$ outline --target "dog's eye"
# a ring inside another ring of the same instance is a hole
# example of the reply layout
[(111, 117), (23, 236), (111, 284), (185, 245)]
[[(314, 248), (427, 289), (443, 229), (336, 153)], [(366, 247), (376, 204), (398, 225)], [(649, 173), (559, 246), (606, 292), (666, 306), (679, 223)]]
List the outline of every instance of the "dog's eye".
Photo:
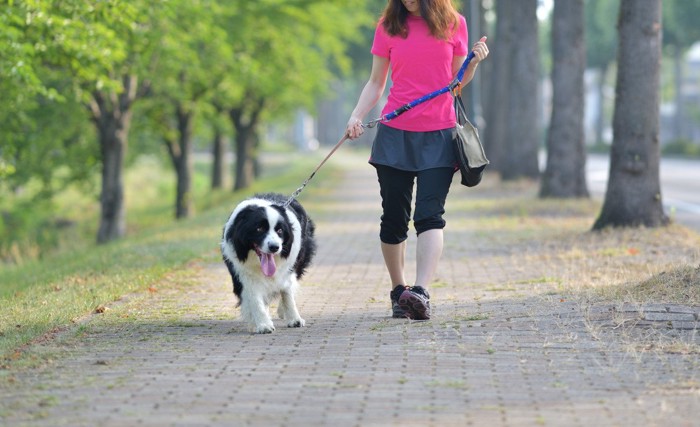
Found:
[(283, 230), (281, 228), (277, 228), (276, 231), (276, 232), (278, 236), (282, 237), (283, 234)]
[(258, 226), (256, 230), (258, 233), (262, 233), (265, 232), (265, 227), (263, 226)]

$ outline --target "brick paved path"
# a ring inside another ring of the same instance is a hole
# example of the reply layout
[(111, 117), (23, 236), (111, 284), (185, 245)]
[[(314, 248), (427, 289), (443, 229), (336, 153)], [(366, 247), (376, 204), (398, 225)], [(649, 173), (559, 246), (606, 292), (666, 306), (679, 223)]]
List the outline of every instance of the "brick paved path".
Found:
[[(548, 277), (575, 277), (555, 256), (538, 256), (538, 245), (503, 245), (452, 213), (446, 238), (446, 250), (437, 281), (431, 289), (435, 316), (427, 323), (389, 318), (388, 285), (377, 242), (377, 185), (371, 168), (354, 168), (333, 191), (302, 200), (318, 225), (319, 253), (298, 297), (300, 312), (307, 322), (306, 328), (288, 329), (279, 322), (273, 335), (251, 336), (237, 319), (226, 268), (214, 258), (169, 279), (174, 285), (145, 298), (137, 296), (84, 324), (78, 337), (68, 336), (43, 344), (54, 361), (49, 367), (19, 371), (10, 385), (0, 389), (0, 425), (73, 426), (195, 425), (250, 426), (402, 426), (657, 425), (680, 426), (700, 425), (700, 365), (697, 352), (698, 307), (657, 306), (643, 312), (644, 321), (684, 322), (672, 331), (696, 351), (643, 351), (631, 344), (632, 332), (620, 333), (625, 319), (638, 319), (639, 309), (587, 306), (560, 296)], [(468, 198), (472, 193), (455, 186), (451, 198)], [(636, 328), (638, 335), (650, 334), (653, 328)], [(408, 262), (412, 273), (413, 237)]]

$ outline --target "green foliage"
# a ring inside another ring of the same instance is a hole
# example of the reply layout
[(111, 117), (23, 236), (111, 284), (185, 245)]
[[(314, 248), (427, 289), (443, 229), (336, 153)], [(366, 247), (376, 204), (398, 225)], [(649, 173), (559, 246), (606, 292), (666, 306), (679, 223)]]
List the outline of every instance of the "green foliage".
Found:
[[(106, 112), (116, 113), (125, 75), (134, 76), (147, 99), (135, 103), (131, 141), (127, 154), (127, 166), (143, 153), (165, 155), (161, 142), (177, 133), (174, 118), (178, 108), (213, 121), (230, 134), (231, 124), (222, 121), (217, 109), (237, 107), (253, 99), (264, 104), (263, 120), (285, 117), (301, 105), (313, 110), (316, 98), (329, 88), (331, 79), (350, 73), (353, 67), (347, 53), (351, 42), (366, 46), (366, 37), (374, 25), (377, 5), (367, 0), (147, 0), (87, 2), (83, 0), (16, 0), (2, 3), (0, 14), (0, 119), (0, 211), (16, 226), (10, 239), (6, 227), (0, 227), (0, 250), (7, 252), (10, 245), (22, 241), (22, 246), (32, 247), (30, 231), (47, 222), (41, 211), (34, 215), (30, 209), (49, 209), (55, 196), (74, 184), (85, 186), (95, 204), (95, 177), (102, 160), (94, 124), (97, 97), (107, 105)], [(211, 136), (195, 123), (195, 139), (202, 147)]]
[(327, 90), (329, 81), (337, 74), (349, 73), (351, 66), (346, 54), (349, 41), (360, 40), (362, 36), (361, 28), (373, 25), (374, 17), (367, 12), (366, 1), (323, 1), (287, 2), (275, 0), (263, 0), (255, 2), (242, 1), (239, 7), (227, 7), (220, 16), (222, 28), (226, 31), (228, 42), (232, 49), (230, 72), (220, 87), (236, 105), (252, 94), (263, 97), (270, 112), (274, 114), (288, 112), (301, 105), (313, 110), (315, 98)]
[(677, 0), (663, 2), (663, 41), (665, 45), (675, 46), (681, 50), (685, 50), (695, 42), (700, 40), (700, 25), (698, 25), (698, 18), (700, 15), (700, 0)]

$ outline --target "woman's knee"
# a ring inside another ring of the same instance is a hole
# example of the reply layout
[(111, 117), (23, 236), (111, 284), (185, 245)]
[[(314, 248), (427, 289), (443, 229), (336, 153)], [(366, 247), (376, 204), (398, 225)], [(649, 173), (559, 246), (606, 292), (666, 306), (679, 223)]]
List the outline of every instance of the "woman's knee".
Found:
[(425, 218), (414, 222), (414, 226), (417, 234), (418, 235), (426, 231), (434, 229), (444, 229), (446, 225), (446, 221), (443, 219), (441, 214)]
[(397, 244), (401, 243), (407, 239), (408, 235), (408, 224), (401, 224), (389, 221), (386, 221), (383, 217), (380, 227), (380, 238), (381, 242), (388, 244)]

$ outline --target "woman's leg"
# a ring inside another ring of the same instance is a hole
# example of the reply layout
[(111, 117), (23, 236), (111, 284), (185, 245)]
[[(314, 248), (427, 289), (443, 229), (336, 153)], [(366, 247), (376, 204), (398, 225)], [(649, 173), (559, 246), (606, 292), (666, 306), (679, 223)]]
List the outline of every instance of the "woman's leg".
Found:
[(404, 171), (384, 166), (378, 165), (376, 166), (382, 201), (383, 213), (381, 217), (380, 232), (381, 248), (385, 263), (390, 276), (392, 289), (396, 286), (406, 284), (404, 272), (405, 263), (406, 241), (408, 234), (408, 223), (410, 218), (414, 179), (414, 173)]
[(417, 238), (416, 259), (416, 275), (415, 286), (420, 286), (427, 289), (428, 285), (432, 279), (437, 268), (443, 249), (443, 229), (430, 229), (419, 234)]
[(381, 244), (381, 248), (385, 264), (389, 273), (392, 286), (392, 290), (397, 285), (404, 285), (406, 282), (404, 273), (406, 245), (406, 240), (398, 244), (389, 244), (382, 242)]
[(416, 208), (414, 218), (414, 224), (418, 235), (416, 253), (416, 278), (415, 285), (426, 288), (433, 278), (443, 251), (443, 230), (446, 223), (442, 217), (445, 211), (444, 206), (454, 172), (453, 168), (436, 168), (419, 172), (417, 180), (416, 201)]

